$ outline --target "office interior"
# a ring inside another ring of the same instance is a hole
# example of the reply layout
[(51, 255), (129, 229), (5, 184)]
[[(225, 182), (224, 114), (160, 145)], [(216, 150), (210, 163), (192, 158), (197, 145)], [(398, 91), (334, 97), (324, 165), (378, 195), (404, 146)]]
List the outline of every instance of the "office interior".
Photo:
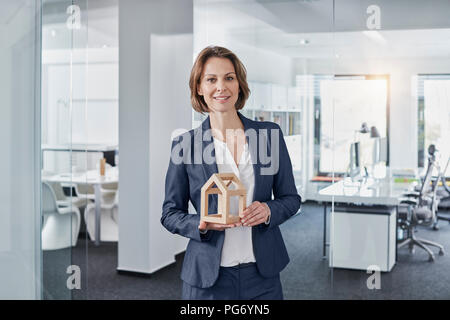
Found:
[(397, 0), (393, 1), (290, 0), (8, 0), (0, 2), (0, 100), (0, 127), (3, 155), (0, 160), (0, 299), (181, 299), (180, 270), (188, 240), (165, 230), (159, 222), (172, 137), (198, 126), (207, 117), (191, 109), (188, 81), (194, 59), (206, 45), (220, 45), (232, 50), (244, 62), (251, 94), (241, 114), (253, 120), (276, 122), (281, 128), (290, 154), (296, 185), (303, 202), (301, 210), (280, 227), (291, 259), (281, 276), (285, 299), (450, 299), (450, 227), (450, 30), (448, 1)]

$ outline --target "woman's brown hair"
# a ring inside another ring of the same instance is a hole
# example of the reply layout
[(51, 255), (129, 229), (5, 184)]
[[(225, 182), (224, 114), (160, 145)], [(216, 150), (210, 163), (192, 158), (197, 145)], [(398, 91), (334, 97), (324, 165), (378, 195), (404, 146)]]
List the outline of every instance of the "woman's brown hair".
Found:
[(194, 110), (201, 113), (208, 112), (209, 110), (207, 105), (205, 102), (203, 96), (198, 95), (198, 86), (199, 86), (204, 66), (208, 59), (212, 57), (225, 58), (230, 60), (234, 67), (239, 86), (239, 93), (237, 101), (235, 105), (236, 110), (239, 110), (243, 108), (250, 94), (250, 92), (246, 78), (247, 73), (245, 67), (235, 54), (226, 48), (217, 46), (208, 46), (199, 53), (191, 71), (189, 84), (191, 92), (191, 103)]

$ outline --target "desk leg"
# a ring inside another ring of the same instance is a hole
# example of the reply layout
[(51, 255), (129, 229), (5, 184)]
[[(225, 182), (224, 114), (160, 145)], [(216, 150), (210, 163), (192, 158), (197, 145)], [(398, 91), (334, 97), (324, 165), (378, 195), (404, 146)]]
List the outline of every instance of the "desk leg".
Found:
[(327, 228), (327, 204), (328, 203), (324, 202), (324, 212), (323, 216), (324, 220), (323, 227), (324, 225), (323, 232), (323, 259), (326, 259), (326, 246)]
[(395, 220), (396, 224), (395, 233), (395, 260), (396, 262), (398, 261), (397, 250), (398, 252), (397, 247), (398, 230), (398, 205), (396, 206), (395, 215)]
[(97, 247), (100, 243), (100, 232), (101, 228), (100, 224), (101, 208), (101, 189), (100, 184), (96, 184), (94, 185), (95, 193), (95, 244)]

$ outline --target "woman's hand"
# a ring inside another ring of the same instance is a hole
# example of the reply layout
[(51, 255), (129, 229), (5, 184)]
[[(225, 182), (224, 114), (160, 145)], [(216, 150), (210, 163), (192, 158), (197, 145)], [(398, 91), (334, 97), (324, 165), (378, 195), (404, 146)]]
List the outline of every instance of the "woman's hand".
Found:
[(219, 231), (223, 231), (228, 228), (230, 228), (237, 227), (243, 225), (240, 222), (232, 224), (223, 224), (213, 223), (202, 221), (201, 220), (198, 228), (200, 231), (213, 230)]
[(255, 201), (248, 207), (243, 211), (243, 216), (241, 219), (241, 221), (244, 226), (248, 226), (252, 227), (268, 221), (270, 214), (271, 214), (269, 206), (265, 203), (262, 203), (258, 201)]

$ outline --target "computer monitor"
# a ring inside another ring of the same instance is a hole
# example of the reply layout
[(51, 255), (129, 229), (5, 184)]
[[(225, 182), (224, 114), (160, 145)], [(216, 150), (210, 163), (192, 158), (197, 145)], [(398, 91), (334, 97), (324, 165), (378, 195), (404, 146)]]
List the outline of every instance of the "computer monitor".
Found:
[(360, 142), (355, 142), (350, 145), (350, 158), (349, 175), (353, 178), (359, 175), (360, 174), (361, 166)]
[(374, 142), (372, 148), (372, 165), (374, 165), (380, 162), (387, 162), (387, 138), (385, 137), (383, 138), (374, 138)]

